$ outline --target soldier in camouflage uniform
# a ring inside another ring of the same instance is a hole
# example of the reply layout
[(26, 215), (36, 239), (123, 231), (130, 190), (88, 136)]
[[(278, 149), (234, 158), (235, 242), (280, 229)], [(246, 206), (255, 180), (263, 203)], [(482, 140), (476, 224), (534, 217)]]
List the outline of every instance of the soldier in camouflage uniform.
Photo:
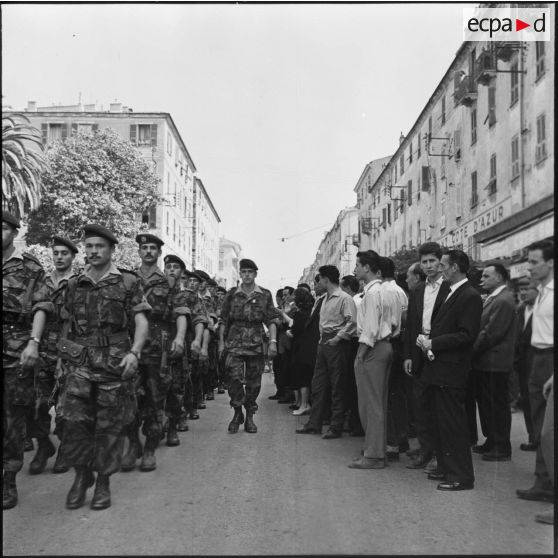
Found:
[[(172, 383), (167, 398), (165, 409), (169, 420), (166, 444), (170, 446), (176, 446), (180, 443), (177, 431), (188, 431), (186, 414), (192, 411), (191, 395), (190, 360), (193, 353), (198, 354), (202, 343), (203, 332), (207, 321), (196, 293), (184, 287), (179, 294), (185, 298), (183, 302), (188, 309), (185, 349), (182, 359), (172, 362)], [(182, 284), (183, 275), (187, 273), (184, 262), (178, 257), (174, 255), (167, 255), (165, 259), (165, 274), (178, 285)]]
[[(91, 509), (104, 509), (110, 506), (109, 477), (120, 469), (124, 445), (124, 428), (133, 421), (136, 408), (133, 380), (137, 372), (141, 351), (147, 338), (149, 325), (147, 315), (151, 309), (144, 296), (141, 281), (135, 273), (117, 268), (112, 261), (115, 245), (118, 241), (111, 231), (99, 225), (86, 225), (84, 229), (85, 249), (88, 264), (80, 274), (70, 280), (64, 293), (61, 313), (64, 323), (58, 350), (63, 363), (65, 376), (61, 396), (61, 417), (64, 422), (62, 448), (67, 463), (75, 468), (76, 476), (66, 500), (66, 508), (75, 509), (83, 505), (87, 490), (95, 481), (92, 470), (98, 473), (94, 495), (91, 502)], [(132, 344), (131, 327), (136, 327)]]
[[(167, 276), (156, 266), (161, 253), (162, 240), (153, 234), (141, 233), (135, 237), (139, 247), (139, 254), (142, 264), (136, 272), (141, 279), (145, 297), (151, 308), (149, 319), (149, 335), (142, 352), (142, 356), (139, 366), (139, 377), (136, 383), (136, 394), (138, 401), (138, 413), (134, 422), (127, 427), (129, 442), (128, 449), (122, 460), (121, 471), (131, 471), (135, 466), (136, 459), (142, 456), (140, 471), (153, 471), (156, 467), (155, 450), (162, 436), (164, 416), (164, 406), (172, 380), (171, 360), (180, 360), (183, 354), (187, 321), (186, 317), (190, 311), (187, 305), (185, 295), (179, 290), (179, 284), (173, 276)], [(143, 453), (139, 436), (139, 428), (142, 424), (145, 437), (145, 446)]]
[[(51, 423), (50, 408), (55, 402), (50, 399), (55, 387), (58, 357), (56, 346), (60, 336), (62, 324), (60, 315), (62, 296), (69, 279), (73, 274), (72, 265), (79, 248), (70, 240), (59, 236), (53, 236), (52, 252), (54, 271), (47, 273), (45, 279), (50, 299), (55, 307), (44, 332), (41, 356), (44, 364), (41, 368), (38, 381), (38, 389), (36, 405), (36, 411), (27, 420), (28, 435), (38, 438), (38, 450), (30, 464), (29, 469), (30, 474), (39, 474), (44, 471), (48, 458), (55, 454), (55, 449), (49, 437)], [(66, 464), (59, 445), (59, 449), (52, 473), (62, 473), (67, 472), (69, 468)], [(63, 426), (58, 416), (55, 432), (60, 439)]]
[[(226, 353), (219, 355), (217, 350), (217, 365), (218, 387), (218, 394), (224, 394), (227, 388), (228, 390), (226, 375), (225, 364), (224, 364)], [(218, 345), (218, 334), (221, 323), (221, 312), (222, 306), (227, 290), (221, 286), (216, 286), (217, 312), (218, 321), (217, 326), (217, 347)]]
[[(280, 320), (280, 316), (274, 306), (271, 292), (255, 284), (258, 268), (252, 260), (242, 259), (239, 265), (242, 284), (238, 288), (234, 287), (226, 294), (221, 311), (222, 324), (220, 330), (219, 353), (227, 351), (226, 365), (229, 382), (229, 394), (234, 411), (234, 415), (227, 430), (232, 433), (238, 432), (239, 426), (244, 421), (244, 430), (249, 433), (257, 433), (257, 428), (253, 421), (253, 415), (258, 409), (256, 401), (260, 391), (262, 374), (265, 360), (263, 341), (264, 337), (264, 324), (269, 328), (270, 338), (269, 357), (274, 358), (277, 350), (277, 324)], [(242, 412), (242, 404), (246, 410), (246, 422)]]
[(24, 450), (24, 443), (26, 435), (26, 416), (33, 407), (38, 377), (40, 339), (43, 333), (48, 314), (52, 313), (53, 305), (49, 300), (44, 271), (38, 260), (13, 245), (20, 226), (19, 220), (9, 212), (2, 211), (3, 283), (3, 425), (3, 509), (13, 508), (17, 503), (16, 476), (23, 466)]

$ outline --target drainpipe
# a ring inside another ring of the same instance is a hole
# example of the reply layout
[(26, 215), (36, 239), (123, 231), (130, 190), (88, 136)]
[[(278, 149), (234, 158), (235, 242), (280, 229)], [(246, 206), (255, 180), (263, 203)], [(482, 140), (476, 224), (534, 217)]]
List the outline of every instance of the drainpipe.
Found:
[(522, 41), (519, 53), (519, 68), (520, 72), (519, 77), (519, 103), (520, 125), (520, 140), (519, 144), (520, 156), (520, 165), (521, 171), (520, 175), (521, 195), (521, 209), (525, 208), (526, 203), (525, 196), (525, 151), (524, 147), (525, 141), (524, 136), (527, 132), (525, 125), (524, 111), (525, 109), (524, 105), (525, 97), (524, 91), (525, 87), (525, 76), (524, 72), (525, 66), (525, 62), (524, 58), (526, 54), (524, 47), (525, 43)]

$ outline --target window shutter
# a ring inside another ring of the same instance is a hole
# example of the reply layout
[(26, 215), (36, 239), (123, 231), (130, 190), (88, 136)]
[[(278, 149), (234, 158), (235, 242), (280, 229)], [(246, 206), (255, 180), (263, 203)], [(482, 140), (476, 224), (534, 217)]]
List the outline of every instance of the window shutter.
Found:
[(157, 145), (157, 124), (152, 124), (151, 127), (151, 145), (152, 147), (156, 147)]
[(459, 130), (455, 130), (454, 133), (454, 148), (455, 158), (458, 162), (461, 158), (461, 131)]
[(62, 141), (66, 140), (68, 136), (68, 125), (69, 124), (65, 123), (63, 124), (62, 125)]
[(408, 182), (407, 193), (407, 203), (410, 207), (412, 204), (412, 180), (409, 180)]
[(133, 124), (131, 125), (130, 126), (130, 142), (135, 145), (137, 145), (137, 125)]
[(384, 206), (384, 208), (382, 208), (382, 225), (384, 229), (386, 228), (387, 214), (387, 210)]
[(73, 136), (77, 135), (78, 131), (78, 124), (76, 123), (72, 123), (71, 126), (72, 132), (72, 136)]
[(92, 127), (92, 132), (95, 133), (99, 130), (99, 125), (97, 124), (93, 124)]
[(46, 123), (42, 123), (41, 125), (41, 129), (42, 141), (43, 145), (46, 145), (48, 141), (48, 124)]
[(422, 191), (429, 191), (430, 189), (430, 167), (428, 166), (422, 166), (422, 181), (421, 179), (422, 185)]

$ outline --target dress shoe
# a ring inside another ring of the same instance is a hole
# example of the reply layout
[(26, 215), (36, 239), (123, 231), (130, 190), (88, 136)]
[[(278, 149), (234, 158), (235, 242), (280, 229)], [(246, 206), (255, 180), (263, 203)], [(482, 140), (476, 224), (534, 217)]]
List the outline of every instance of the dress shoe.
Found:
[(474, 488), (474, 483), (465, 483), (454, 481), (446, 481), (438, 484), (437, 489), (441, 491), (455, 491), (470, 490)]
[(247, 411), (246, 415), (246, 419), (244, 423), (244, 431), (248, 433), (257, 433), (257, 427), (254, 422), (253, 419), (253, 412), (249, 411)]
[(25, 438), (24, 447), (24, 452), (26, 452), (33, 451), (34, 449), (32, 438), (28, 437)]
[(292, 410), (297, 410), (301, 407), (299, 405), (295, 404), (291, 404), (290, 406), (289, 404), (289, 409)]
[(531, 442), (528, 443), (521, 443), (520, 446), (520, 450), (525, 451), (536, 451), (539, 445)]
[(306, 407), (304, 408), (300, 408), (298, 409), (293, 411), (292, 414), (296, 416), (309, 415), (311, 412), (311, 407)]
[(61, 447), (59, 446), (55, 462), (52, 471), (55, 474), (60, 474), (68, 472), (69, 468), (61, 451)]
[(44, 438), (38, 439), (38, 448), (36, 453), (33, 459), (30, 464), (29, 469), (29, 473), (33, 475), (39, 474), (43, 472), (46, 466), (48, 458), (53, 456), (56, 452), (56, 450), (54, 446), (48, 437)]
[(521, 499), (529, 500), (533, 501), (554, 502), (554, 497), (553, 493), (549, 491), (544, 491), (533, 487), (525, 490), (521, 489), (516, 489), (516, 495)]
[(189, 430), (189, 425), (188, 427), (187, 420), (188, 420), (186, 415), (184, 415), (179, 418), (177, 426), (177, 431), (180, 432), (185, 432)]
[(424, 469), (425, 466), (429, 463), (430, 459), (426, 456), (422, 455), (419, 452), (419, 455), (408, 464), (407, 463), (406, 468), (411, 469)]
[(494, 462), (495, 461), (511, 461), (511, 453), (504, 453), (492, 450), (482, 455), (482, 460)]
[(407, 456), (411, 458), (414, 458), (420, 455), (420, 449), (418, 448), (414, 448), (416, 449), (409, 449), (406, 453)]
[(477, 444), (473, 445), (471, 449), (472, 452), (478, 454), (484, 454), (490, 451), (491, 449), (489, 445), (485, 442), (485, 443), (481, 445)]
[(218, 395), (219, 394), (223, 394), (225, 393), (225, 389), (224, 389), (221, 387), (220, 386), (217, 390)]
[(98, 474), (95, 489), (94, 495), (90, 505), (91, 509), (97, 510), (101, 510), (110, 507), (111, 503), (109, 481), (109, 475)]
[(342, 435), (341, 431), (329, 429), (322, 437), (324, 439), (329, 439), (340, 438)]
[(191, 411), (188, 418), (191, 420), (198, 420), (200, 418), (198, 414), (195, 411)]
[(385, 468), (385, 460), (381, 458), (371, 458), (361, 457), (348, 465), (349, 468), (358, 469), (381, 469)]
[(444, 480), (445, 478), (445, 473), (441, 472), (434, 472), (428, 474), (427, 477), (430, 480)]
[(268, 397), (269, 400), (277, 400), (281, 398), (282, 396), (278, 391), (277, 393), (273, 395)]
[(180, 445), (180, 441), (178, 435), (177, 427), (178, 419), (169, 419), (169, 428), (167, 433), (166, 442), (167, 447), (174, 447)]
[(538, 514), (535, 515), (535, 521), (546, 524), (554, 525), (554, 510), (548, 510), (550, 511), (544, 513)]
[(365, 435), (365, 433), (363, 429), (354, 429), (349, 431), (349, 436), (354, 437), (364, 437)]
[(296, 429), (296, 433), (305, 434), (320, 434), (320, 432), (316, 429), (312, 427), (308, 427), (307, 425), (303, 426), (303, 427)]
[(215, 399), (214, 397), (214, 393), (213, 392), (209, 392), (206, 396), (206, 400), (211, 401)]
[(17, 472), (9, 471), (5, 471), (3, 478), (3, 510), (11, 509), (17, 505), (18, 497), (17, 489), (16, 484), (16, 478)]
[(386, 452), (386, 457), (390, 462), (399, 461), (399, 452), (387, 451)]
[(87, 467), (80, 466), (75, 468), (76, 473), (73, 485), (67, 495), (66, 502), (66, 508), (71, 509), (78, 509), (84, 504), (87, 489), (95, 483), (95, 478), (93, 472)]
[(203, 403), (199, 403), (196, 405), (197, 409), (199, 409), (203, 410), (207, 408), (207, 406)]
[(433, 457), (425, 467), (424, 470), (425, 473), (432, 473), (437, 471), (438, 470), (438, 466), (437, 462), (436, 457)]
[(239, 429), (240, 424), (244, 423), (244, 416), (241, 407), (234, 407), (234, 415), (231, 421), (228, 426), (228, 433), (237, 433)]

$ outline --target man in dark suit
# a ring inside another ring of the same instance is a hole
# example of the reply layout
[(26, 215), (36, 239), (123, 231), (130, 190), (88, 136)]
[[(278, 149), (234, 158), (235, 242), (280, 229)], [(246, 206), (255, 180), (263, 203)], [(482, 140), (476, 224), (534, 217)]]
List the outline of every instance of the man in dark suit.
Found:
[(416, 340), (418, 345), (428, 357), (421, 374), (422, 379), (428, 386), (426, 390), (427, 397), (432, 406), (433, 417), (436, 428), (436, 448), (438, 467), (436, 472), (429, 474), (429, 479), (443, 481), (438, 484), (438, 490), (451, 491), (472, 489), (474, 485), (474, 474), (465, 407), (467, 381), (471, 366), (472, 347), (479, 331), (482, 308), (482, 301), (478, 292), (469, 284), (466, 274), (469, 268), (469, 258), (462, 250), (451, 250), (442, 256), (441, 267), (445, 278), (450, 284), (450, 291), (431, 323), (430, 337), (423, 335)]
[(517, 333), (517, 341), (515, 347), (514, 369), (518, 376), (519, 387), (520, 391), (520, 405), (523, 412), (526, 428), (528, 435), (528, 442), (519, 444), (522, 451), (536, 451), (538, 445), (534, 441), (533, 421), (532, 421), (529, 395), (528, 382), (532, 356), (531, 346), (533, 306), (538, 295), (537, 285), (531, 279), (524, 277), (518, 281), (520, 304), (518, 308)]
[(426, 275), (426, 281), (418, 283), (410, 292), (404, 340), (404, 370), (406, 374), (412, 377), (413, 387), (413, 405), (415, 430), (420, 445), (419, 454), (406, 467), (412, 469), (423, 469), (433, 457), (434, 449), (434, 431), (431, 422), (431, 410), (425, 395), (427, 385), (421, 377), (422, 369), (427, 361), (426, 357), (416, 344), (417, 337), (421, 334), (429, 335), (431, 328), (431, 321), (439, 310), (449, 291), (449, 283), (444, 281), (440, 268), (442, 253), (440, 245), (432, 241), (419, 246), (420, 264), (422, 270)]
[(479, 410), (481, 426), (487, 441), (481, 446), (477, 446), (472, 450), (483, 454), (483, 461), (509, 461), (511, 457), (511, 409), (509, 403), (509, 377), (513, 367), (517, 317), (513, 292), (507, 287), (508, 273), (503, 264), (496, 263), (485, 266), (482, 273), (481, 286), (489, 295), (484, 301), (479, 334), (473, 346), (472, 374), (475, 387), (475, 397)]

